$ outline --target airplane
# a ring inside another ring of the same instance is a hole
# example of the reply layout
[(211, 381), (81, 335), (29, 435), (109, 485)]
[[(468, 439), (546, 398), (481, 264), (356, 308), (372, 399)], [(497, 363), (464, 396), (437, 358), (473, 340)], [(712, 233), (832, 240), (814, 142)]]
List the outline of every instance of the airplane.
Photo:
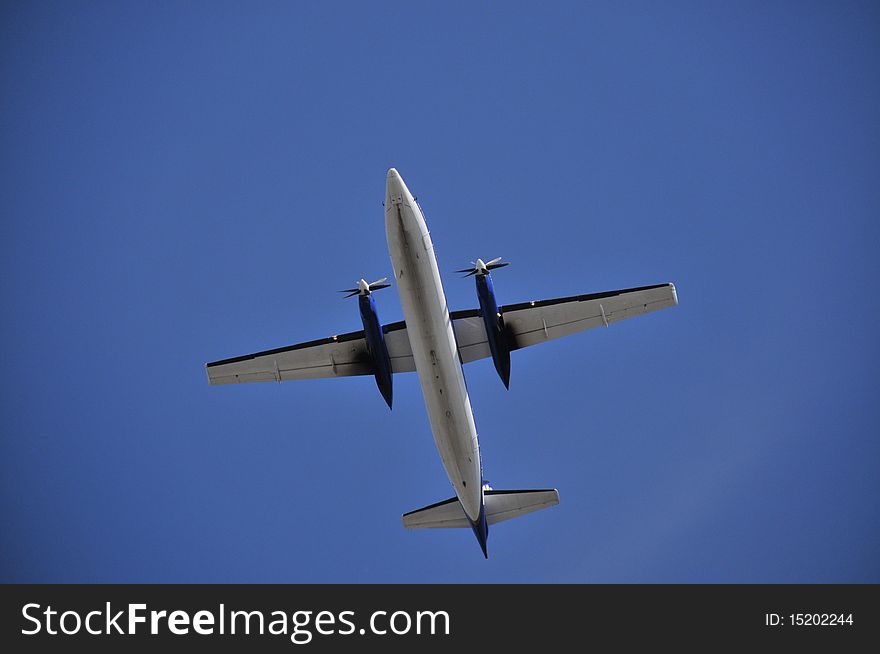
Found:
[(455, 494), (451, 498), (402, 515), (403, 526), (409, 529), (442, 528), (471, 528), (486, 559), (489, 526), (560, 503), (557, 489), (495, 490), (484, 479), (477, 432), (463, 369), (465, 363), (490, 357), (505, 387), (509, 387), (510, 353), (519, 349), (678, 304), (677, 293), (672, 283), (498, 306), (490, 272), (509, 264), (499, 257), (486, 262), (478, 258), (470, 268), (456, 271), (475, 278), (479, 309), (449, 312), (430, 234), (421, 208), (395, 168), (387, 172), (384, 208), (387, 243), (405, 320), (381, 326), (372, 292), (391, 286), (384, 278), (371, 283), (361, 278), (356, 287), (342, 291), (348, 297), (357, 296), (363, 330), (205, 364), (210, 385), (372, 375), (388, 407), (393, 407), (393, 374), (417, 371), (436, 447)]

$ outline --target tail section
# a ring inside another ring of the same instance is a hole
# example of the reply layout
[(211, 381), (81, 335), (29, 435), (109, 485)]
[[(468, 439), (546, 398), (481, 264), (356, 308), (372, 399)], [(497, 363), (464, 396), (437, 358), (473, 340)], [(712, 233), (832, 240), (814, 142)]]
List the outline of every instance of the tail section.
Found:
[(402, 518), (404, 527), (410, 529), (437, 528), (470, 528), (471, 523), (457, 497), (453, 497), (447, 500), (404, 514)]
[(486, 490), (484, 494), (487, 522), (491, 525), (549, 507), (557, 505), (559, 501), (558, 491), (554, 489), (542, 489), (538, 490)]
[(483, 510), (478, 521), (471, 521), (456, 497), (404, 514), (402, 519), (404, 527), (411, 529), (450, 528), (472, 528), (486, 556), (486, 540), (488, 536), (488, 526), (555, 505), (559, 503), (558, 491), (554, 489), (524, 490), (501, 490), (485, 489), (483, 497)]

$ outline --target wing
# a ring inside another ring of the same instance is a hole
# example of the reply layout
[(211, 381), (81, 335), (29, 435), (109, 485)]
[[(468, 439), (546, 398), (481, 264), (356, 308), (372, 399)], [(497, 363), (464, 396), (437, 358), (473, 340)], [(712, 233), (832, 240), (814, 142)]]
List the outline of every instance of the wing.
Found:
[[(374, 369), (363, 331), (358, 331), (205, 364), (211, 385), (271, 381), (282, 381), (364, 375), (373, 375)], [(393, 372), (406, 372), (415, 370), (413, 358), (404, 321), (384, 326), (386, 346), (388, 350)]]
[[(678, 304), (674, 284), (668, 283), (657, 285), (508, 305), (500, 307), (511, 351), (596, 327), (607, 326), (621, 320)], [(477, 309), (451, 313), (461, 359), (463, 363), (491, 356), (482, 320)]]
[[(595, 327), (606, 326), (624, 319), (677, 304), (676, 290), (671, 283), (652, 286), (501, 306), (509, 344), (513, 350)], [(374, 374), (373, 365), (362, 330), (322, 339), (209, 363), (206, 367), (210, 385), (222, 384), (309, 379)], [(462, 363), (491, 356), (482, 320), (477, 309), (450, 313)], [(386, 345), (394, 373), (415, 371), (415, 367), (405, 323), (401, 321), (383, 326)]]

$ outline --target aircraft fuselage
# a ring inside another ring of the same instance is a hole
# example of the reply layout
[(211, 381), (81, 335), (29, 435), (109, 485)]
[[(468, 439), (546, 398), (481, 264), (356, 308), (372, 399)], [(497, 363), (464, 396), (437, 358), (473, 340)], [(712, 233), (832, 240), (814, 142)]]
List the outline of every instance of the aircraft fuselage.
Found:
[(485, 518), (483, 514), (483, 485), (480, 454), (474, 418), (467, 390), (452, 324), (430, 235), (420, 208), (395, 169), (388, 171), (385, 207), (386, 235), (411, 347), (435, 442), (444, 467), (457, 496), (485, 550)]

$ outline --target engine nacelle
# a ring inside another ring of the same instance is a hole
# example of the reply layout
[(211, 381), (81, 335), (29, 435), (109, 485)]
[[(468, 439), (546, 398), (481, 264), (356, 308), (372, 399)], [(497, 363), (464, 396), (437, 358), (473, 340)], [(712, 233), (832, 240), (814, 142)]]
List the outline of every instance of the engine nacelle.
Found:
[(490, 275), (488, 272), (475, 275), (476, 285), (480, 308), (494, 365), (505, 387), (509, 389), (510, 365), (510, 353), (509, 344), (506, 337), (503, 318), (499, 312)]
[(371, 293), (367, 292), (358, 296), (359, 308), (367, 345), (374, 367), (374, 373), (377, 385), (383, 397), (390, 408), (392, 407), (393, 389), (391, 364), (384, 338), (384, 333), (378, 317), (374, 301)]

